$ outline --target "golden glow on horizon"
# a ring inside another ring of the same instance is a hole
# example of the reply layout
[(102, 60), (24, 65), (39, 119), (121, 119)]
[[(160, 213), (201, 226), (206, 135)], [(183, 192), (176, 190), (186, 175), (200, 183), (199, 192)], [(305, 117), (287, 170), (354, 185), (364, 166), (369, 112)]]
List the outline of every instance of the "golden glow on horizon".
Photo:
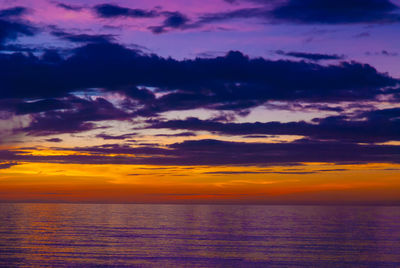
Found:
[(40, 163), (21, 163), (6, 169), (0, 170), (0, 201), (13, 201), (88, 202), (240, 202), (263, 203), (285, 201), (308, 202), (314, 198), (323, 202), (344, 202), (351, 200), (362, 202), (389, 202), (400, 201), (400, 165), (382, 164), (348, 165), (338, 165), (322, 163), (309, 163), (297, 166), (277, 166), (271, 167), (249, 166), (160, 166), (138, 165), (107, 165)]

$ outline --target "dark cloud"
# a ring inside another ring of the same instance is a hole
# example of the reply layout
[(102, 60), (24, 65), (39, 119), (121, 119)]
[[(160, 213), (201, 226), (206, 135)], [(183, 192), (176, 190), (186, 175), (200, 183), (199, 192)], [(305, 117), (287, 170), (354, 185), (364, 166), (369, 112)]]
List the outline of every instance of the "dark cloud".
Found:
[(230, 4), (234, 4), (238, 1), (236, 0), (223, 0), (223, 1), (228, 3)]
[(201, 25), (213, 23), (223, 21), (237, 19), (242, 19), (257, 18), (265, 20), (270, 17), (270, 15), (269, 10), (267, 10), (261, 7), (262, 8), (247, 8), (239, 9), (232, 11), (216, 13), (204, 14), (200, 16), (197, 22), (197, 24)]
[(216, 171), (214, 172), (205, 172), (201, 174), (221, 175), (239, 175), (256, 174), (265, 174), (270, 172), (262, 171)]
[(317, 170), (313, 170), (316, 172), (338, 172), (347, 171), (350, 169), (321, 169)]
[(189, 28), (198, 27), (196, 25), (192, 24), (189, 25), (189, 20), (187, 16), (177, 11), (172, 12), (170, 11), (148, 10), (140, 9), (134, 9), (120, 6), (112, 4), (102, 4), (96, 6), (93, 8), (98, 17), (111, 19), (110, 18), (124, 17), (135, 18), (145, 18), (164, 17), (164, 21), (161, 25), (148, 27), (153, 33), (158, 34), (166, 32), (172, 29), (185, 29)]
[(388, 0), (328, 0), (324, 1), (314, 0), (290, 0), (277, 3), (275, 0), (271, 8), (271, 1), (262, 1), (248, 0), (262, 5), (257, 8), (247, 8), (226, 12), (202, 15), (198, 23), (203, 24), (235, 19), (258, 18), (270, 23), (312, 24), (373, 24), (394, 23), (400, 21), (400, 16), (397, 12), (400, 8)]
[[(84, 154), (40, 156), (28, 154), (24, 151), (0, 151), (0, 160), (9, 161), (37, 162), (41, 161), (63, 163), (98, 164), (139, 164), (162, 165), (260, 165), (264, 166), (281, 165), (294, 165), (306, 162), (323, 162), (340, 164), (371, 163), (400, 163), (400, 151), (399, 146), (391, 145), (363, 145), (352, 143), (303, 140), (287, 143), (255, 143), (233, 142), (214, 140), (196, 140), (173, 144), (165, 148), (147, 146), (143, 147), (132, 147), (125, 145), (111, 144), (91, 147), (59, 148), (61, 150), (70, 150), (76, 152), (84, 152)], [(316, 171), (284, 171), (279, 174), (309, 174)]]
[(288, 0), (285, 4), (274, 9), (271, 13), (273, 19), (284, 22), (301, 23), (314, 24), (312, 23), (325, 24), (342, 24), (365, 23), (391, 23), (400, 21), (400, 16), (394, 12), (399, 10), (397, 6), (388, 0), (328, 0), (324, 1), (314, 0)]
[(83, 8), (84, 7), (73, 5), (62, 3), (55, 3), (57, 7), (59, 7), (69, 11), (81, 11)]
[[(126, 144), (122, 145), (118, 144), (104, 144), (104, 145), (89, 147), (81, 147), (66, 149), (69, 150), (79, 152), (85, 152), (95, 154), (112, 154), (135, 155), (142, 155), (146, 156), (157, 155), (161, 155), (165, 157), (169, 155), (176, 155), (176, 153), (171, 150), (163, 148), (156, 147), (156, 144), (144, 144), (140, 147), (132, 147)], [(64, 150), (63, 148), (60, 150)]]
[(245, 138), (267, 138), (271, 136), (265, 135), (246, 135)]
[(382, 56), (395, 57), (399, 56), (399, 53), (395, 52), (393, 52), (385, 50), (380, 50), (382, 51), (374, 52), (369, 52), (369, 51), (364, 54), (368, 56), (372, 55), (377, 56)]
[(164, 27), (179, 28), (186, 24), (189, 20), (186, 16), (179, 12), (163, 12), (163, 14), (167, 17), (164, 22)]
[(137, 135), (137, 133), (131, 133), (120, 135), (110, 135), (103, 133), (96, 135), (97, 138), (101, 138), (105, 140), (123, 140), (131, 138), (133, 136)]
[(19, 165), (18, 163), (12, 162), (7, 162), (3, 163), (0, 163), (0, 169), (7, 169), (13, 166)]
[(285, 123), (277, 122), (259, 123), (261, 122), (251, 123), (223, 123), (211, 120), (202, 120), (195, 118), (189, 118), (185, 120), (175, 120), (165, 121), (149, 120), (150, 128), (165, 128), (175, 130), (181, 129), (193, 131), (206, 131), (213, 132), (225, 135), (240, 135), (257, 134), (280, 135), (296, 135), (305, 136), (317, 140), (335, 140), (343, 142), (365, 142), (372, 143), (392, 141), (400, 141), (400, 108), (391, 108), (393, 109), (378, 110), (363, 113), (354, 118), (343, 116), (333, 116), (316, 120), (312, 123), (308, 123), (303, 121)]
[(157, 137), (189, 137), (198, 136), (195, 133), (191, 132), (180, 132), (182, 133), (170, 134), (160, 134), (154, 135)]
[(58, 138), (52, 138), (44, 140), (48, 142), (53, 142), (58, 143), (64, 141), (62, 139)]
[[(64, 58), (55, 51), (48, 51), (41, 57), (18, 53), (0, 54), (0, 99), (20, 98), (25, 99), (51, 99), (65, 97), (75, 91), (85, 91), (96, 88), (102, 91), (121, 92), (133, 101), (125, 103), (125, 109), (136, 109), (136, 115), (149, 116), (166, 111), (202, 108), (240, 112), (263, 104), (270, 100), (289, 101), (326, 102), (375, 100), (377, 96), (389, 93), (385, 88), (396, 85), (399, 81), (379, 72), (372, 66), (355, 62), (344, 62), (334, 65), (321, 65), (314, 63), (283, 60), (274, 61), (261, 58), (251, 59), (239, 52), (230, 52), (225, 56), (206, 59), (182, 60), (167, 59), (154, 55), (147, 55), (137, 50), (110, 43), (93, 43), (72, 50), (70, 57)], [(153, 91), (164, 93), (157, 97)]]
[(25, 102), (19, 103), (15, 105), (15, 112), (18, 116), (19, 115), (44, 112), (48, 111), (66, 109), (71, 107), (67, 102), (55, 99), (46, 99), (37, 101), (29, 102)]
[(8, 21), (0, 19), (0, 45), (1, 45), (8, 41), (12, 41), (16, 39), (21, 36), (33, 36), (37, 31), (38, 30), (34, 27), (22, 22)]
[(119, 91), (124, 93), (127, 96), (133, 99), (140, 100), (147, 103), (154, 101), (156, 97), (155, 96), (153, 92), (143, 87), (139, 88), (135, 86), (130, 86), (132, 87), (122, 88)]
[(275, 54), (292, 57), (305, 59), (314, 61), (327, 60), (343, 60), (345, 57), (343, 55), (329, 54), (311, 53), (299, 52), (286, 52), (281, 50), (277, 50)]
[(186, 162), (209, 164), (213, 163), (216, 164), (255, 164), (282, 163), (313, 162), (362, 162), (379, 162), (383, 161), (396, 162), (400, 161), (400, 152), (396, 146), (363, 146), (355, 144), (350, 144), (338, 142), (320, 142), (307, 140), (281, 144), (255, 143), (228, 142), (213, 140), (202, 140), (198, 141), (184, 141), (186, 142), (170, 145)]
[(24, 15), (30, 12), (29, 11), (27, 8), (19, 6), (16, 7), (5, 9), (0, 10), (0, 18), (15, 17), (19, 17)]
[(389, 56), (398, 56), (398, 53), (393, 52), (389, 52), (386, 50), (382, 50), (381, 53), (382, 55)]
[(59, 30), (57, 31), (52, 31), (51, 34), (64, 40), (76, 43), (107, 43), (111, 42), (115, 40), (115, 38), (113, 35), (105, 34), (75, 34), (69, 33)]
[(126, 120), (130, 119), (129, 114), (115, 107), (113, 104), (102, 98), (98, 98), (94, 100), (88, 100), (77, 98), (72, 98), (68, 100), (72, 108), (64, 111), (51, 111), (44, 113), (35, 114), (31, 115), (32, 120), (29, 126), (15, 130), (15, 132), (23, 132), (35, 136), (43, 136), (64, 133), (74, 133), (86, 131), (98, 128), (94, 122), (108, 120)]
[(10, 116), (17, 115), (23, 115), (40, 113), (52, 111), (57, 110), (61, 110), (75, 108), (69, 103), (68, 99), (47, 99), (31, 101), (26, 101), (19, 99), (4, 99), (0, 101), (0, 111), (5, 112), (10, 114)]
[(34, 46), (18, 44), (5, 44), (1, 45), (0, 43), (0, 51), (3, 52), (25, 52), (32, 53), (36, 52), (41, 51), (41, 49)]
[(305, 175), (314, 174), (318, 172), (310, 171), (306, 171), (290, 172), (284, 171), (280, 172), (277, 171), (273, 172), (268, 172), (271, 174), (275, 174), (292, 175)]
[(127, 17), (134, 18), (150, 18), (159, 16), (159, 13), (157, 11), (153, 10), (134, 9), (123, 7), (117, 5), (111, 4), (102, 4), (100, 5), (96, 5), (94, 8), (95, 13), (100, 17), (105, 18)]
[(152, 26), (148, 28), (153, 32), (153, 33), (158, 34), (166, 32), (170, 30), (171, 29), (183, 29), (197, 27), (197, 26), (188, 24), (190, 20), (183, 14), (179, 12), (163, 12), (162, 14), (166, 17), (162, 25), (158, 26)]

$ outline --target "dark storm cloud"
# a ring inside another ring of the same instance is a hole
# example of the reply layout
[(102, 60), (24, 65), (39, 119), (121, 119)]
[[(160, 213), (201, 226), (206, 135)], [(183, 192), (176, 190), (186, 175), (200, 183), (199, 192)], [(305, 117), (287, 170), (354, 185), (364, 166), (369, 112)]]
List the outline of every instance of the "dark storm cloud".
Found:
[(252, 2), (256, 2), (262, 5), (260, 8), (246, 8), (222, 13), (206, 14), (200, 17), (199, 23), (203, 24), (235, 19), (258, 18), (270, 23), (316, 24), (372, 24), (394, 23), (400, 21), (399, 7), (388, 0), (327, 0), (323, 1), (317, 0), (290, 0), (278, 3), (274, 3), (274, 7), (271, 8), (271, 1), (261, 1), (247, 0)]
[(329, 54), (311, 53), (299, 52), (286, 52), (281, 50), (277, 50), (276, 53), (276, 54), (281, 55), (288, 56), (292, 57), (305, 59), (314, 61), (327, 60), (343, 60), (345, 57), (343, 55)]
[[(46, 162), (92, 164), (140, 164), (163, 165), (247, 165), (293, 165), (305, 162), (324, 162), (340, 164), (353, 163), (400, 163), (400, 147), (392, 145), (363, 145), (341, 142), (321, 142), (309, 140), (302, 140), (289, 143), (255, 143), (233, 142), (214, 140), (197, 140), (195, 141), (187, 141), (170, 145), (166, 148), (152, 147), (132, 147), (125, 145), (111, 144), (92, 147), (60, 148), (58, 150), (68, 150), (86, 153), (82, 155), (63, 155), (41, 156), (30, 155), (21, 151), (0, 151), (0, 160), (9, 161)], [(303, 173), (308, 171), (285, 171), (281, 174)]]
[(195, 118), (189, 118), (185, 120), (177, 120), (165, 121), (149, 120), (150, 125), (149, 128), (165, 128), (175, 130), (206, 131), (213, 132), (225, 135), (240, 135), (257, 134), (280, 135), (295, 135), (306, 136), (313, 139), (320, 140), (335, 140), (345, 142), (368, 142), (370, 143), (400, 140), (400, 108), (387, 109), (365, 112), (359, 115), (355, 118), (351, 118), (344, 116), (333, 116), (316, 120), (313, 124), (302, 121), (285, 123), (277, 122), (259, 123), (261, 122), (251, 123), (223, 123), (211, 120), (202, 120)]
[(96, 5), (94, 8), (95, 13), (100, 17), (105, 18), (127, 17), (136, 18), (151, 18), (159, 16), (159, 14), (157, 11), (153, 10), (134, 9), (123, 7), (117, 5), (111, 4), (102, 4), (100, 5)]

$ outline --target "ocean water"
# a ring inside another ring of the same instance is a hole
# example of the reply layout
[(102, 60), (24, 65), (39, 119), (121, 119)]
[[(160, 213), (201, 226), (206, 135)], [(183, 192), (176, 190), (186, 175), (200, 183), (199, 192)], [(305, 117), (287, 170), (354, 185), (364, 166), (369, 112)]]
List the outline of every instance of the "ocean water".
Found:
[(400, 267), (400, 207), (362, 206), (358, 207), (342, 206), (274, 206), (200, 205), (140, 205), (132, 204), (100, 205), (84, 204), (0, 204), (0, 267), (197, 267)]

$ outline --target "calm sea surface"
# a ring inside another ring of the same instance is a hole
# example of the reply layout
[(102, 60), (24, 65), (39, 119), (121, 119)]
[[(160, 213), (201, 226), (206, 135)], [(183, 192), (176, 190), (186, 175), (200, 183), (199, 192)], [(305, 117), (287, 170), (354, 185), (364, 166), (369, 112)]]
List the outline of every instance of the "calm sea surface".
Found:
[(400, 267), (400, 207), (382, 207), (366, 206), (362, 207), (330, 206), (255, 206), (213, 205), (97, 205), (75, 204), (0, 204), (0, 267), (107, 267), (111, 266), (128, 267), (382, 267)]

